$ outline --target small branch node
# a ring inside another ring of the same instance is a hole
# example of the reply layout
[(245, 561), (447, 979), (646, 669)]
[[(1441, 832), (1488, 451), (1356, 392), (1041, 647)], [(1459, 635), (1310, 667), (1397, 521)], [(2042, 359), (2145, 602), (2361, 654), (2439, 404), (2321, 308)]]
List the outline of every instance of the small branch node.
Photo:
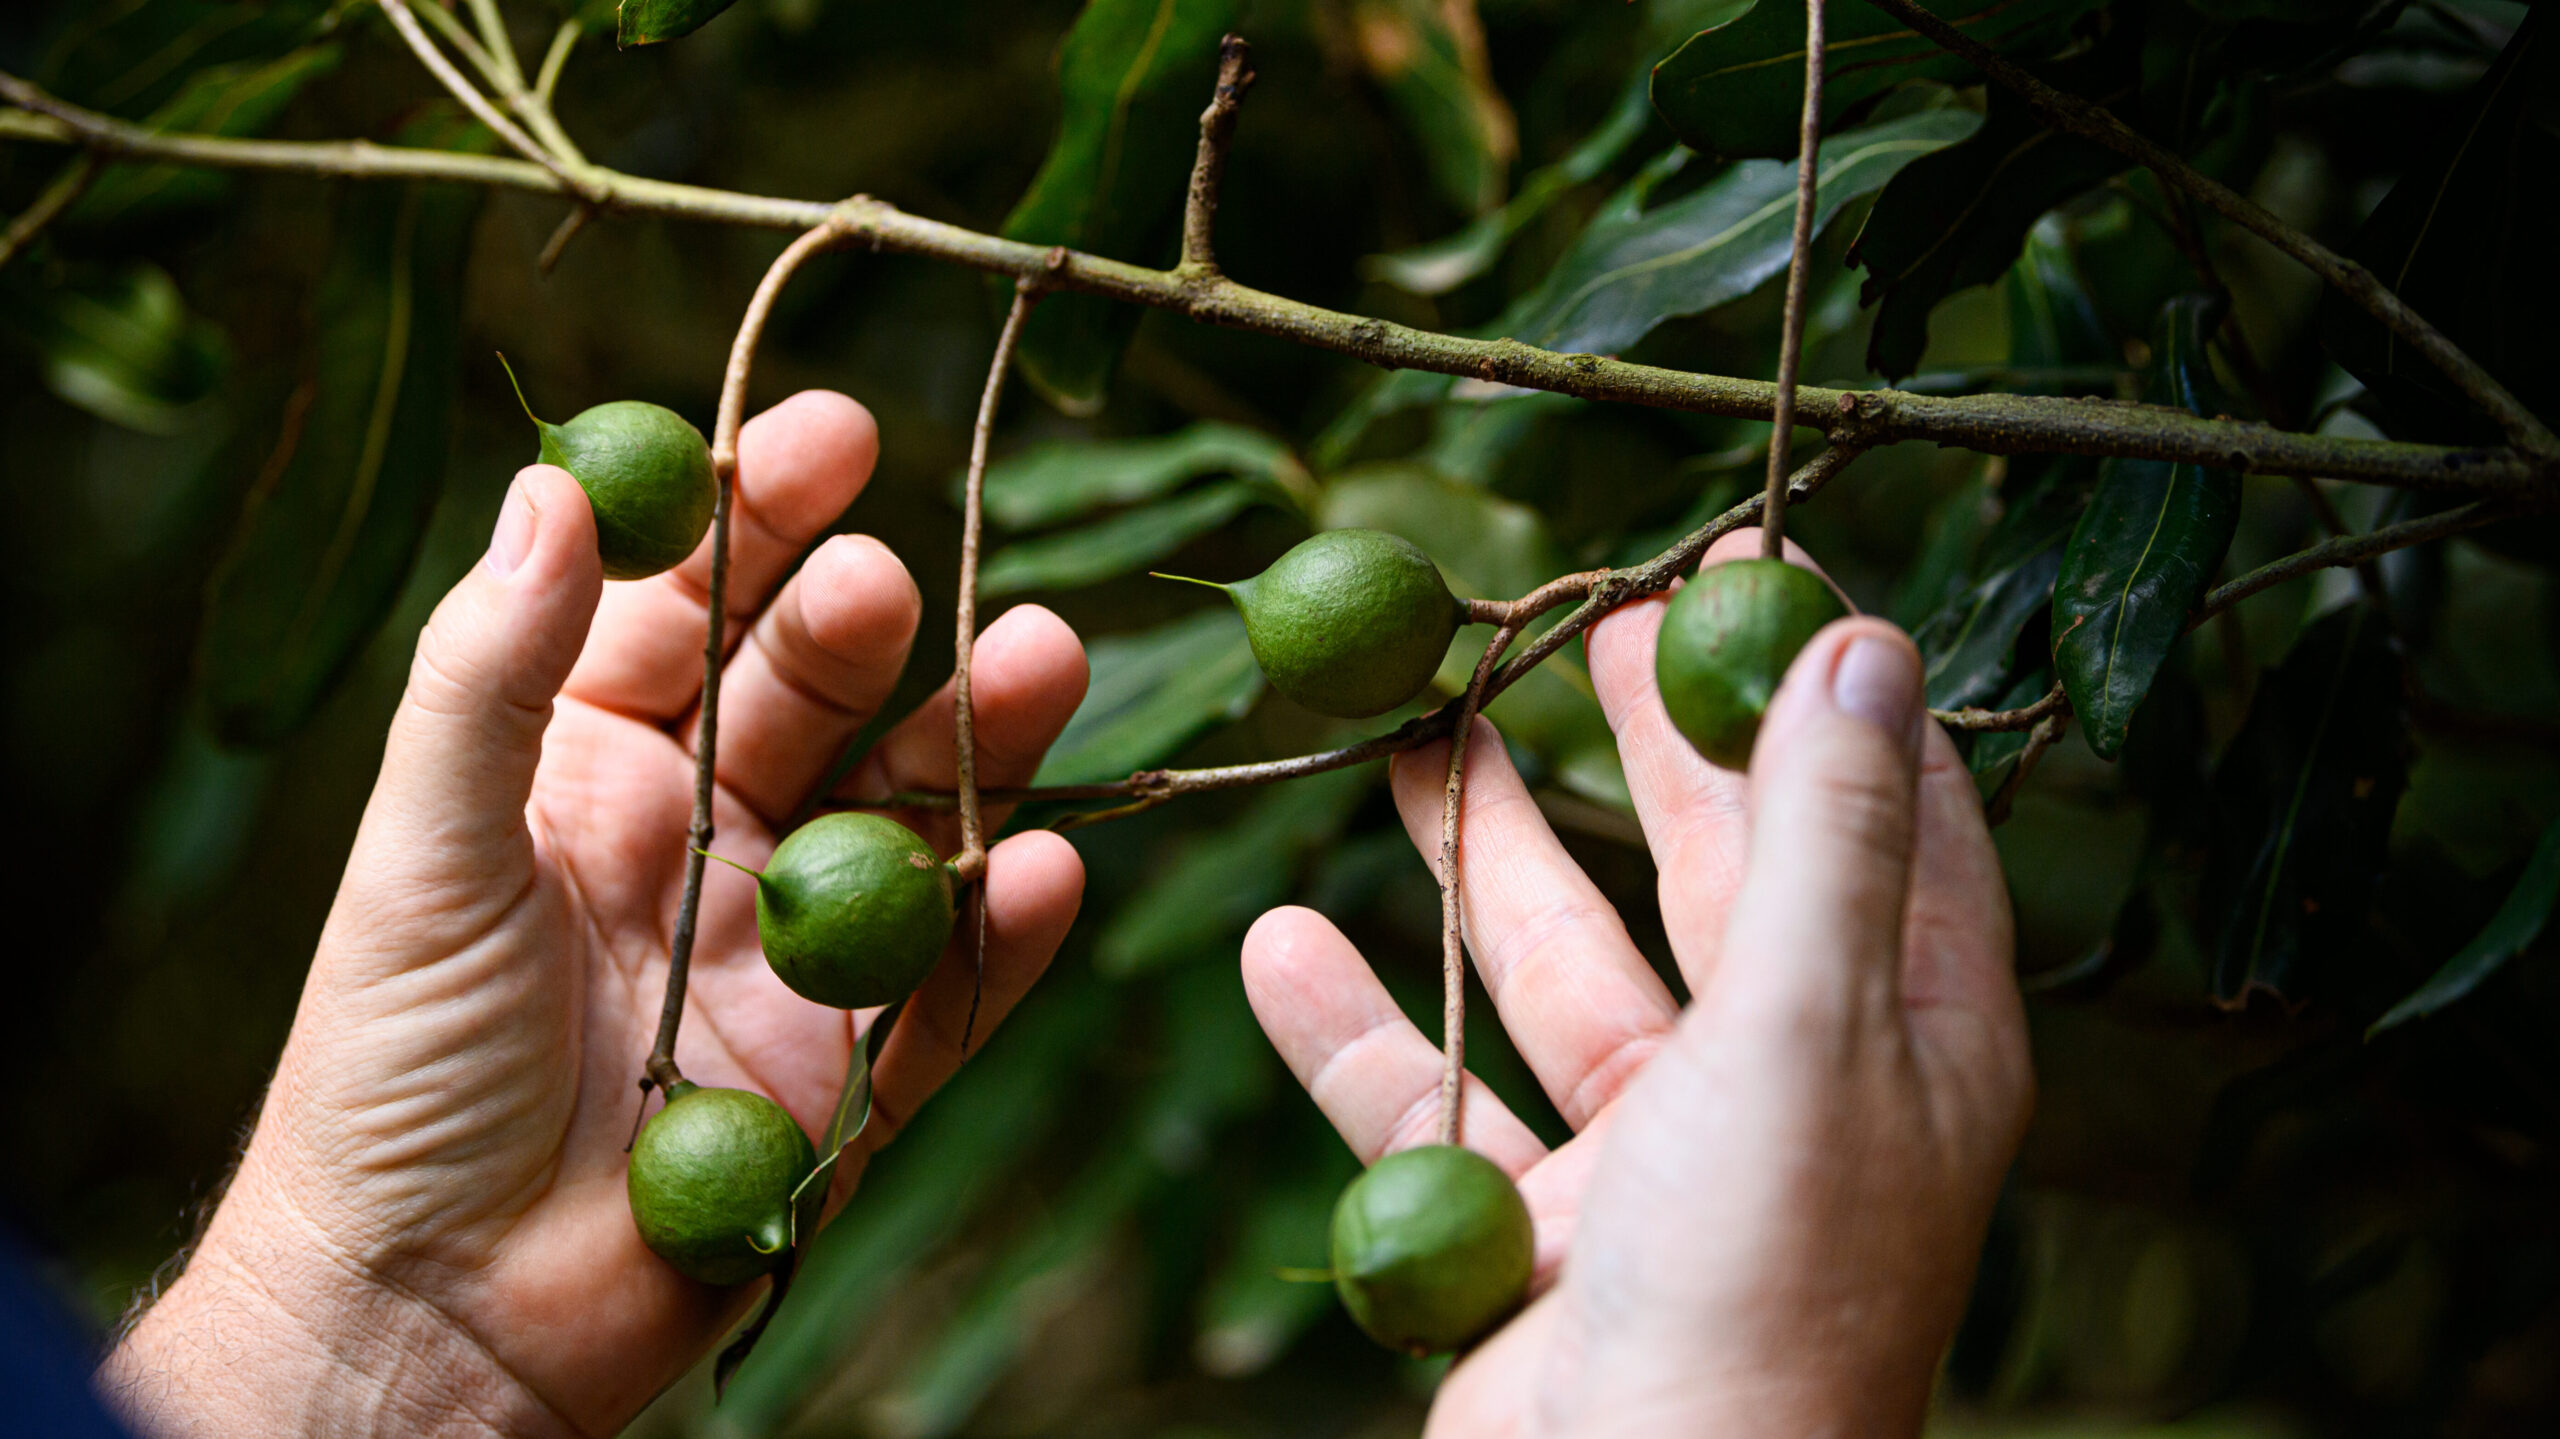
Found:
[(1227, 153), (1241, 102), (1255, 80), (1249, 44), (1238, 35), (1229, 34), (1221, 40), (1218, 81), (1211, 100), (1201, 117), (1199, 146), (1186, 198), (1180, 268), (1187, 273), (1215, 274), (1213, 235)]

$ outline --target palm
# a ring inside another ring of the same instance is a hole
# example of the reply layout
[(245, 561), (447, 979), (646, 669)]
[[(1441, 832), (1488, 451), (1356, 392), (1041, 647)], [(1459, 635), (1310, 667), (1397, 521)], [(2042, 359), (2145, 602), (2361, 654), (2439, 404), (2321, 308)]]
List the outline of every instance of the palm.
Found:
[[(2007, 901), (1966, 772), (1934, 725), (1926, 736), (1907, 904), (1896, 894), (1899, 956), (1871, 1035), (1850, 1049), (1808, 1043), (1798, 998), (1772, 1000), (1768, 975), (1807, 960), (1762, 947), (1728, 967), (1725, 936), (1749, 903), (1742, 883), (1751, 859), (1748, 780), (1707, 765), (1671, 727), (1652, 684), (1657, 604), (1624, 608), (1592, 632), (1592, 678), (1616, 734), (1635, 805), (1658, 866), (1661, 915), (1692, 1003), (1684, 1010), (1631, 940), (1619, 916), (1556, 840), (1488, 727), (1473, 737), (1460, 854), (1466, 944), (1505, 1027), (1574, 1136), (1552, 1150), (1472, 1076), (1464, 1087), (1463, 1140), (1512, 1173), (1537, 1225), (1536, 1304), (1455, 1368), (1434, 1404), (1434, 1432), (1507, 1434), (1532, 1423), (1535, 1387), (1575, 1352), (1558, 1341), (1560, 1307), (1607, 1308), (1674, 1271), (1691, 1275), (1689, 1295), (1733, 1295), (1725, 1332), (1748, 1332), (1793, 1273), (1831, 1271), (1831, 1260), (1780, 1253), (1810, 1207), (1806, 1193), (1857, 1194), (1884, 1211), (1910, 1172), (1997, 1175), (2015, 1131), (2002, 1106), (2024, 1072), (2016, 997), (2008, 977)], [(1438, 1119), (1439, 1047), (1407, 1021), (1346, 937), (1313, 912), (1284, 909), (1265, 916), (1245, 945), (1245, 980), (1266, 1031), (1320, 1107), (1363, 1161), (1431, 1139)], [(1437, 745), (1397, 760), (1394, 791), (1408, 829), (1426, 856), (1437, 855), (1446, 749)], [(1970, 1193), (1950, 1197), (1959, 1230), (1975, 1204)], [(1643, 1141), (1613, 1146), (1607, 1136), (1633, 1127)], [(1709, 562), (1758, 540), (1745, 531)]]
[[(356, 1163), (312, 1161), (308, 1178), (373, 1227), (331, 1237), (445, 1313), (548, 1407), (588, 1433), (615, 1428), (705, 1348), (752, 1297), (684, 1280), (640, 1245), (623, 1198), (624, 1150), (642, 1108), (636, 1080), (655, 1033), (683, 879), (703, 617), (700, 553), (678, 572), (606, 590), (543, 736), (531, 799), (519, 813), (464, 811), (425, 836), (403, 791), (401, 728), (449, 680), (422, 661), (317, 964), (312, 992), (352, 1022), (298, 1028), (282, 1076), (346, 1118)], [(862, 487), (874, 447), (867, 416), (841, 398), (805, 396), (750, 425), (743, 437), (714, 848), (756, 866), (899, 678), (919, 606), (902, 566), (875, 542), (843, 537), (821, 546), (785, 585), (782, 575)], [(706, 879), (678, 1061), (696, 1083), (745, 1087), (775, 1098), (813, 1135), (824, 1134), (862, 1017), (810, 1003), (786, 990), (761, 960), (749, 880), (715, 864)], [(1044, 610), (1020, 609), (988, 627), (976, 667), (981, 776), (993, 785), (1023, 783), (1080, 699), (1085, 668), (1073, 635)], [(1007, 842), (990, 859), (983, 1034), (1037, 976), (1073, 914), (1081, 873), (1063, 840), (1036, 834)], [(863, 1162), (953, 1069), (977, 975), (947, 955), (880, 1056), (875, 1123), (837, 1175), (839, 1202)], [(953, 783), (952, 712), (948, 686), (891, 732), (835, 793), (844, 800)], [(899, 816), (948, 851), (957, 837), (939, 816)], [(468, 788), (467, 775), (424, 777), (425, 784)]]

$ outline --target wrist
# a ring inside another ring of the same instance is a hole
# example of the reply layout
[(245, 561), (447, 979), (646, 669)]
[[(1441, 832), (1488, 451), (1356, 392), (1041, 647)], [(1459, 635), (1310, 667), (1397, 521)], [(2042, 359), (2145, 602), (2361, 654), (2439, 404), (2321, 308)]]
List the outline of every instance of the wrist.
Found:
[(576, 1432), (506, 1371), (469, 1332), (423, 1297), (364, 1270), (314, 1237), (314, 1227), (234, 1186), (184, 1273), (108, 1356), (97, 1377), (107, 1401), (143, 1439), (226, 1439), (230, 1436), (447, 1436), (456, 1439), (550, 1439)]

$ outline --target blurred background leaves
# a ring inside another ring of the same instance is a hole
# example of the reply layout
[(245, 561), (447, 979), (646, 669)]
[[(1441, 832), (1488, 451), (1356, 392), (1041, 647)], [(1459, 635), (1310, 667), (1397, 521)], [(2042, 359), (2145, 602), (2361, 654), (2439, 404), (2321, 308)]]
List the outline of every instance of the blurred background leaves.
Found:
[[(1986, 458), (1904, 445), (1871, 454), (1790, 526), (1861, 604), (1916, 629), (1935, 704), (2023, 705), (2060, 679), (2086, 702), (2002, 832), (2043, 1095), (1942, 1385), (1937, 1430), (1952, 1435), (2546, 1434), (2560, 1415), (2560, 992), (2550, 961), (2560, 767), (2560, 550), (2540, 520), (2275, 587), (2189, 634), (2196, 588), (2323, 537), (2428, 511), (2428, 495), (2222, 476), (2136, 635), (2140, 675), (2094, 697), (2074, 581), (2147, 572), (2130, 543), (2073, 537), (2124, 501), (2206, 482), (2076, 457)], [(542, 277), (557, 201), (114, 165), (0, 280), (7, 777), (27, 839), (6, 883), (25, 916), (4, 1035), (42, 1102), (13, 1107), (1, 1201), (103, 1323), (190, 1231), (276, 1054), (422, 618), (482, 547), (505, 481), (532, 445), (490, 352), (504, 348), (561, 408), (642, 397), (707, 422), (734, 317), (781, 237), (632, 219), (592, 225)], [(812, 199), (869, 192), (936, 219), (1163, 264), (1221, 29), (1240, 25), (1258, 49), (1221, 215), (1219, 258), (1245, 284), (1364, 315), (1753, 377), (1773, 366), (1801, 8), (1775, 0), (1054, 0), (914, 6), (739, 0), (680, 43), (614, 52), (610, 5), (510, 3), (520, 52), (572, 13), (588, 34), (561, 87), (565, 123), (599, 162), (653, 176)], [(1093, 891), (1054, 977), (877, 1164), (723, 1406), (697, 1374), (641, 1421), (650, 1435), (1409, 1434), (1434, 1373), (1371, 1348), (1293, 1268), (1320, 1262), (1325, 1211), (1353, 1163), (1254, 1032), (1233, 968), (1240, 934), (1270, 904), (1307, 902), (1341, 922), (1413, 1013), (1436, 1011), (1436, 896), (1373, 766), (1264, 791), (1205, 796), (1076, 833)], [(1316, 527), (1375, 525), (1422, 544), (1462, 594), (1513, 595), (1566, 568), (1637, 563), (1756, 485), (1767, 428), (1366, 368), (1279, 342), (1074, 297), (1041, 307), (989, 480), (988, 602), (1051, 604), (1091, 639), (1094, 686), (1040, 782), (1293, 754), (1365, 735), (1269, 697), (1224, 600), (1144, 573), (1247, 576)], [(1831, 15), (1878, 63), (1835, 68), (1806, 373), (1822, 383), (2143, 399), (2350, 434), (2465, 439), (2471, 421), (2286, 262), (2028, 117), (1854, 4)], [(2551, 211), (2548, 17), (2501, 0), (1944, 4), (1932, 6), (2391, 278), (2531, 402), (2548, 405)], [(123, 0), (8, 7), (0, 61), (79, 102), (172, 130), (466, 144), (368, 4)], [(859, 395), (882, 419), (881, 473), (842, 525), (884, 537), (937, 596), (957, 569), (953, 489), (998, 313), (982, 277), (907, 256), (819, 259), (774, 317), (757, 400), (820, 384)], [(1668, 976), (1653, 873), (1577, 646), (1491, 707), (1535, 797)], [(1563, 1127), (1481, 1003), (1468, 1026), (1471, 1065), (1544, 1135)], [(0, 147), (0, 205), (13, 215), (69, 173), (58, 151)], [(1966, 756), (1987, 787), (2012, 771), (2023, 737), (1979, 736)], [(947, 606), (930, 603), (917, 655), (947, 654)], [(929, 661), (905, 677), (893, 716), (941, 680)]]

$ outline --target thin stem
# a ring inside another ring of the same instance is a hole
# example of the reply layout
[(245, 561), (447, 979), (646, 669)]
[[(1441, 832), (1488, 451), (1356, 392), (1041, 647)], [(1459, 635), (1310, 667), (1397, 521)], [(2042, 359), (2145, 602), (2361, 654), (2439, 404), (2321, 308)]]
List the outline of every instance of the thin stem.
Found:
[(0, 267), (4, 267), (86, 192), (101, 166), (95, 153), (83, 153), (75, 158), (0, 234)]
[(494, 59), (460, 20), (440, 4), (432, 0), (414, 13), (441, 36), (496, 90), (503, 87)]
[(1761, 520), (1761, 556), (1781, 560), (1788, 479), (1787, 460), (1791, 445), (1802, 357), (1804, 313), (1809, 289), (1810, 249), (1816, 212), (1826, 43), (1825, 24), (1826, 0), (1806, 0), (1805, 53), (1798, 169), (1789, 266), (1782, 318), (1781, 344)]
[(737, 464), (737, 442), (756, 350), (776, 297), (798, 268), (812, 255), (845, 243), (847, 232), (832, 224), (822, 224), (793, 241), (770, 266), (745, 310), (727, 362), (712, 444), (716, 489), (710, 537), (710, 574), (707, 586), (704, 667), (695, 756), (695, 788), (682, 893), (670, 949), (669, 966), (656, 1036), (641, 1085), (667, 1087), (683, 1079), (674, 1057), (697, 928), (706, 857), (714, 836), (712, 808), (715, 789), (720, 696), (725, 646), (730, 517)]
[(2063, 735), (2071, 717), (2067, 708), (2047, 716), (2035, 725), (2009, 774), (1984, 809), (1985, 825), (1996, 828), (2011, 818), (2016, 798), (2037, 765)]
[(461, 73), (437, 47), (405, 0), (376, 0), (422, 64), (470, 112), (517, 151), (545, 169), (568, 191), (590, 199), (588, 183), (570, 173), (565, 164), (509, 119)]
[(1974, 733), (2013, 732), (2032, 729), (2043, 720), (2068, 709), (2068, 699), (2063, 686), (2057, 682), (2046, 694), (2027, 706), (2009, 710), (1995, 711), (1969, 707), (1951, 711), (1934, 709), (1930, 712), (1933, 718), (1950, 730)]
[(482, 41), (494, 65), (504, 74), (521, 78), (522, 68), (495, 0), (468, 0)]
[[(1755, 522), (1764, 498), (1755, 494), (1638, 567), (1626, 570), (1597, 570), (1561, 577), (1508, 604), (1504, 623), (1524, 630), (1535, 617), (1578, 597), (1584, 603), (1503, 665), (1487, 683), (1483, 699), (1489, 702), (1610, 611), (1627, 602), (1667, 589), (1716, 539)], [(1160, 801), (1173, 796), (1245, 788), (1329, 772), (1408, 751), (1450, 734), (1461, 699), (1454, 699), (1433, 712), (1410, 719), (1391, 732), (1336, 749), (1272, 761), (1187, 770), (1148, 770), (1115, 782), (981, 791), (984, 798), (1003, 803), (1139, 798)], [(1798, 469), (1790, 501), (1801, 504), (1841, 471), (1860, 450), (1836, 445)], [(901, 790), (867, 808), (954, 808), (954, 794)], [(1082, 817), (1086, 823), (1141, 810), (1152, 804)]]
[(955, 629), (954, 710), (956, 767), (962, 837), (960, 851), (952, 863), (962, 883), (974, 883), (985, 874), (986, 850), (977, 782), (972, 685), (972, 656), (976, 632), (977, 581), (983, 517), (983, 489), (993, 427), (1023, 325), (1041, 293), (1031, 280), (1017, 280), (1014, 297), (992, 357), (973, 430), (971, 454), (966, 475)]
[[(994, 273), (1038, 276), (1049, 289), (1101, 295), (1338, 353), (1387, 369), (1419, 369), (1597, 400), (1749, 420), (1774, 418), (1775, 384), (1546, 351), (1519, 342), (1439, 334), (1304, 304), (1213, 276), (1161, 271), (1058, 248), (1014, 242), (912, 215), (868, 196), (831, 204), (689, 186), (588, 166), (596, 201), (611, 211), (797, 231), (840, 218), (852, 240), (878, 250), (927, 256)], [(2262, 424), (2206, 418), (2176, 410), (2063, 397), (1998, 394), (1946, 396), (1799, 386), (1797, 423), (1862, 447), (1911, 439), (1994, 454), (2084, 454), (2191, 463), (2246, 473), (2313, 474), (2336, 480), (2492, 494), (2546, 496), (2560, 477), (2560, 460), (2503, 449), (2440, 446), (2284, 432)], [(0, 137), (81, 146), (117, 158), (351, 178), (445, 180), (578, 198), (582, 191), (550, 168), (510, 158), (346, 142), (270, 141), (159, 133), (70, 105), (14, 76), (0, 73), (0, 97), (19, 110), (0, 112)]]
[(1227, 152), (1240, 104), (1256, 78), (1250, 62), (1250, 46), (1240, 36), (1230, 33), (1221, 40), (1219, 74), (1213, 97), (1201, 117), (1198, 150), (1186, 197), (1181, 264), (1183, 270), (1205, 275), (1215, 273), (1214, 228)]
[(576, 20), (564, 20), (555, 33), (542, 62), (532, 91), (533, 99), (547, 111), (552, 104), (565, 65), (582, 34), (581, 28)]
[(2191, 618), (2192, 625), (2273, 586), (2323, 568), (2360, 565), (2385, 553), (2444, 538), (2513, 516), (2515, 509), (2489, 501), (2480, 501), (2359, 534), (2338, 537), (2293, 553), (2229, 580), (2208, 593)]
[(2104, 107), (2050, 86), (1910, 0), (1868, 0), (2022, 98), (2051, 126), (2104, 146), (2146, 167), (2163, 183), (2187, 194), (2295, 259), (2415, 349), (2497, 423), (2509, 444), (2518, 450), (2548, 457), (2560, 449), (2549, 429), (2488, 372), (2358, 263), (2325, 247), (2244, 196), (2194, 169), (2172, 152), (2132, 129)]
[(597, 213), (594, 206), (582, 202), (565, 215), (546, 242), (537, 259), (537, 271), (547, 278), (557, 266), (569, 245), (586, 227)]
[(1440, 868), (1442, 902), (1443, 1032), (1438, 1143), (1455, 1146), (1461, 1142), (1465, 969), (1461, 891), (1460, 840), (1466, 757), (1473, 722), (1501, 656), (1518, 635), (1521, 620), (1505, 620), (1483, 652), (1462, 695), (1452, 724), (1443, 811)]

